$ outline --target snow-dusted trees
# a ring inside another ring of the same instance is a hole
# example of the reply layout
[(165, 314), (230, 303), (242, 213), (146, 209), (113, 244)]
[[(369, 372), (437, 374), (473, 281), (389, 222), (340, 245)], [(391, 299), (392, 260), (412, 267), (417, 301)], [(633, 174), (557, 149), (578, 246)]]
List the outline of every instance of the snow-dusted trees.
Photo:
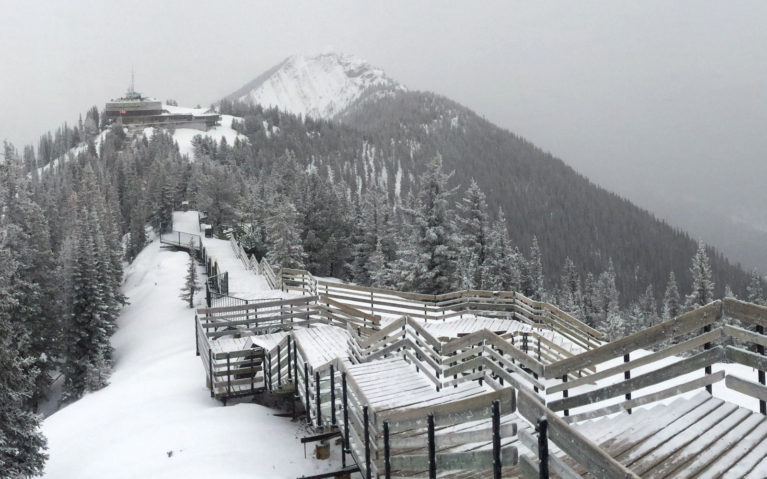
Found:
[(450, 200), (456, 189), (449, 187), (448, 182), (452, 174), (443, 173), (442, 160), (439, 156), (431, 160), (421, 180), (419, 200), (419, 206), (416, 212), (415, 223), (417, 228), (416, 259), (413, 268), (413, 289), (426, 293), (441, 294), (457, 289), (459, 282), (457, 267), (458, 252), (454, 218), (451, 209)]
[(535, 300), (541, 300), (545, 297), (544, 282), (544, 278), (541, 252), (538, 243), (537, 237), (533, 237), (532, 244), (530, 250), (530, 256), (527, 260), (523, 271), (522, 286), (523, 294)]
[(483, 288), (495, 290), (520, 291), (521, 287), (521, 269), (522, 255), (512, 245), (508, 232), (504, 211), (499, 207), (498, 217), (492, 226), (488, 235), (488, 243), (485, 261), (483, 265)]
[(194, 249), (195, 245), (190, 241), (190, 252), (188, 261), (187, 272), (185, 279), (185, 283), (182, 289), (181, 299), (188, 302), (190, 308), (194, 308), (194, 297), (195, 293), (198, 289), (197, 280), (197, 266)]
[(488, 282), (483, 278), (489, 243), (489, 239), (487, 205), (485, 196), (473, 178), (458, 206), (458, 231), (460, 239), (459, 260), (461, 282), (464, 289), (486, 289), (490, 287)]
[(751, 275), (747, 288), (747, 301), (757, 304), (764, 305), (765, 303), (765, 296), (761, 277), (756, 269), (753, 269)]
[(269, 248), (267, 254), (268, 261), (276, 267), (299, 268), (304, 267), (304, 253), (300, 234), (298, 213), (292, 202), (286, 198), (277, 198), (272, 204), (270, 213), (266, 220), (266, 228)]
[(558, 299), (558, 306), (564, 311), (572, 315), (579, 315), (581, 308), (581, 281), (577, 269), (571, 259), (567, 257), (564, 264), (560, 282), (560, 287)]
[(680, 296), (675, 276), (673, 270), (669, 274), (668, 280), (663, 300), (662, 319), (665, 321), (673, 318), (679, 315), (682, 311), (682, 306), (680, 300)]
[(687, 297), (687, 308), (691, 309), (705, 305), (714, 300), (714, 284), (708, 255), (704, 243), (700, 240), (697, 251), (693, 257), (690, 269), (692, 280), (692, 291)]
[(616, 276), (612, 260), (610, 260), (607, 270), (600, 275), (597, 286), (598, 325), (600, 323), (608, 339), (612, 341), (621, 337), (625, 334), (626, 326), (621, 315), (619, 301), (619, 294), (616, 285)]

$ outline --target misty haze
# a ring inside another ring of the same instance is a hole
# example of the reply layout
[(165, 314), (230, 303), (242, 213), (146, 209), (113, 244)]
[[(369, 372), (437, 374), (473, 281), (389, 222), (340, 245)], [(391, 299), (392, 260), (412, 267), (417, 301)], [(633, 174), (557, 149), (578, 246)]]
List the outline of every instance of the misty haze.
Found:
[(760, 2), (482, 2), (457, 6), (434, 2), (163, 2), (76, 2), (10, 2), (0, 20), (4, 43), (0, 168), (0, 478), (202, 477), (369, 478), (633, 477), (767, 477), (767, 294), (767, 160), (767, 50), (763, 49), (767, 6)]

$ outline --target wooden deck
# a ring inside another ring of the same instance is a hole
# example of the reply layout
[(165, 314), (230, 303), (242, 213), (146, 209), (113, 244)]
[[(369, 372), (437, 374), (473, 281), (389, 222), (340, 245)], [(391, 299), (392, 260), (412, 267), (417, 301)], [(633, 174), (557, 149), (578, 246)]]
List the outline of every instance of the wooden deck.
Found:
[[(657, 405), (651, 408), (635, 410), (633, 414), (623, 413), (615, 417), (605, 418), (575, 425), (575, 429), (596, 443), (606, 452), (641, 477), (650, 479), (673, 478), (719, 478), (767, 477), (767, 418), (762, 415), (712, 397), (702, 391), (690, 399), (678, 399), (668, 405)], [(578, 473), (588, 472), (578, 465), (575, 469)]]

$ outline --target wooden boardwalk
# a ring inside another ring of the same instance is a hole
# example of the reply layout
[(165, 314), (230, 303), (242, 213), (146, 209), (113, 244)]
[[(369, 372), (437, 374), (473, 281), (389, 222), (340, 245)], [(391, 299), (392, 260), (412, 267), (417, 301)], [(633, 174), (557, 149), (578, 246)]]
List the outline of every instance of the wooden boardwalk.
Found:
[[(194, 331), (213, 395), (225, 400), (231, 392), (278, 391), (289, 385), (305, 408), (307, 421), (319, 432), (340, 431), (344, 452), (360, 467), (363, 477), (536, 478), (547, 467), (554, 477), (651, 478), (734, 477), (767, 478), (767, 417), (710, 395), (713, 383), (759, 400), (763, 413), (767, 413), (767, 388), (764, 384), (767, 309), (727, 298), (611, 343), (600, 343), (595, 332), (550, 305), (529, 300), (515, 293), (466, 291), (436, 297), (324, 282), (297, 270), (280, 271), (249, 261), (273, 275), (269, 284), (307, 293), (303, 298), (278, 301), (266, 306), (247, 305), (199, 310)], [(745, 368), (721, 370), (722, 363), (738, 363)]]

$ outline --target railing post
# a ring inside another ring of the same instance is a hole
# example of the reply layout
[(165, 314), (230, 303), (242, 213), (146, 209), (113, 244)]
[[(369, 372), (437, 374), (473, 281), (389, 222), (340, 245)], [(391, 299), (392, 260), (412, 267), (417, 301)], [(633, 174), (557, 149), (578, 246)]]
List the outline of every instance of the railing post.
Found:
[(210, 395), (212, 398), (215, 396), (214, 389), (214, 385), (215, 377), (213, 369), (213, 367), (212, 352), (210, 348), (208, 348), (208, 367), (210, 378), (210, 384), (211, 388)]
[(277, 346), (277, 361), (278, 371), (277, 376), (278, 388), (281, 388), (281, 348), (279, 344)]
[(335, 396), (335, 381), (334, 376), (335, 372), (334, 367), (331, 363), (330, 368), (330, 383), (331, 405), (331, 425), (336, 427), (336, 417)]
[(342, 454), (343, 465), (345, 468), (345, 454), (349, 448), (349, 433), (348, 410), (347, 381), (346, 376), (346, 372), (342, 372), (342, 394), (343, 410), (344, 432), (343, 436), (344, 450), (344, 454)]
[[(767, 403), (763, 400), (759, 400), (760, 408), (760, 413), (767, 416)], [(760, 385), (765, 385), (765, 371), (761, 370), (758, 370), (758, 381)], [(765, 347), (762, 345), (757, 345), (756, 348), (758, 354), (763, 355), (765, 354)], [(764, 334), (764, 327), (761, 325), (756, 325), (756, 333), (762, 335)]]
[(493, 454), (493, 479), (501, 479), (502, 473), (501, 443), (500, 432), (500, 404), (499, 400), (492, 401), (492, 432)]
[(227, 396), (231, 396), (231, 371), (230, 358), (230, 354), (228, 351), (226, 355), (227, 375)]
[[(626, 370), (624, 373), (624, 380), (628, 380), (631, 378), (631, 374), (630, 370)], [(626, 363), (630, 362), (630, 353), (628, 353), (624, 355), (624, 363)], [(631, 392), (625, 393), (625, 397), (626, 401), (631, 400), (632, 397)], [(632, 414), (632, 410), (633, 409), (629, 408), (627, 410), (628, 414)]]
[(304, 361), (304, 372), (305, 394), (305, 403), (306, 407), (307, 423), (311, 425), (310, 402), (310, 398), (309, 377), (308, 364)]
[(370, 446), (369, 421), (369, 414), (368, 407), (367, 405), (363, 407), (364, 437), (365, 435), (365, 459), (366, 479), (372, 479), (371, 463)]
[(199, 316), (195, 315), (194, 323), (195, 329), (195, 338), (196, 352), (196, 356), (200, 356), (199, 344), (198, 323), (198, 317)]
[(316, 414), (316, 418), (317, 428), (321, 427), (322, 418), (321, 411), (321, 405), (320, 376), (320, 372), (315, 372), (315, 382), (316, 404), (317, 411)]
[[(565, 383), (568, 381), (568, 375), (566, 372), (562, 377), (562, 382)], [(567, 389), (563, 389), (563, 398), (568, 398), (569, 393)], [(569, 416), (569, 409), (565, 409), (564, 412), (564, 416)]]
[[(298, 381), (298, 362), (297, 349), (297, 345), (296, 341), (293, 341), (293, 367), (294, 379), (297, 387)], [(296, 387), (296, 392), (298, 392), (298, 390)]]
[(288, 380), (292, 380), (291, 369), (291, 338), (288, 334), (287, 339), (287, 366)]
[(547, 420), (545, 416), (538, 419), (536, 428), (538, 433), (539, 479), (549, 479), (548, 462), (548, 450), (547, 427)]
[(389, 423), (387, 419), (383, 423), (384, 447), (384, 461), (385, 479), (390, 479), (391, 475), (390, 454), (389, 431)]
[(251, 354), (250, 357), (250, 383), (251, 395), (255, 395), (255, 387), (254, 383), (256, 374), (255, 371), (255, 354)]
[[(711, 374), (712, 370), (711, 365), (709, 365), (704, 367), (704, 374), (707, 375)], [(704, 334), (711, 331), (711, 325), (709, 324), (703, 327)], [(706, 390), (709, 394), (712, 394), (712, 386), (713, 385), (709, 384), (705, 386)], [(711, 349), (712, 346), (710, 342), (704, 343), (704, 350)]]
[(267, 353), (268, 371), (268, 387), (269, 391), (273, 391), (272, 372), (272, 366), (271, 353)]
[(435, 435), (435, 429), (434, 418), (433, 414), (429, 414), (427, 418), (428, 418), (428, 447), (429, 469), (429, 479), (436, 479), (436, 458)]

